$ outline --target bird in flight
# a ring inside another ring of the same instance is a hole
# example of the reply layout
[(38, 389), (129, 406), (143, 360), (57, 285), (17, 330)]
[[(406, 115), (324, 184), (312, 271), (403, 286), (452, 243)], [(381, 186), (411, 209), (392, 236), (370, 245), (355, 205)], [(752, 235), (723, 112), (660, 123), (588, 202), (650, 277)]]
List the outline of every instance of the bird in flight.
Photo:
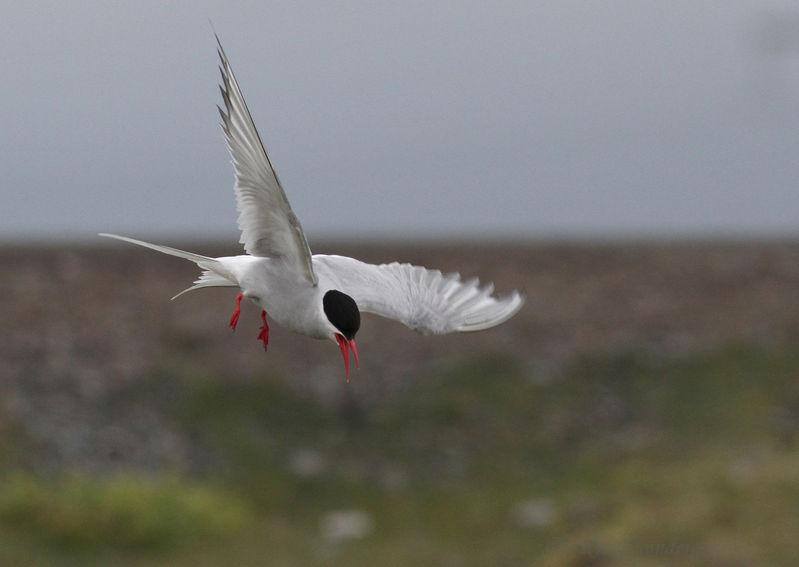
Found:
[(312, 254), (300, 223), (293, 211), (257, 131), (221, 42), (216, 36), (222, 80), (220, 87), (225, 109), (218, 107), (227, 144), (235, 171), (235, 187), (241, 243), (247, 254), (227, 257), (210, 257), (113, 234), (100, 234), (195, 262), (202, 272), (193, 285), (175, 296), (204, 287), (236, 287), (240, 289), (229, 325), (235, 329), (238, 322), (242, 299), (248, 299), (260, 306), (262, 323), (258, 338), (267, 348), (269, 337), (268, 317), (293, 331), (318, 339), (329, 339), (337, 343), (344, 359), (346, 376), (349, 382), (349, 350), (360, 368), (354, 335), (359, 331), (361, 312), (371, 313), (398, 321), (421, 334), (442, 334), (454, 332), (483, 330), (500, 324), (514, 315), (525, 302), (518, 290), (501, 297), (493, 296), (493, 285), (480, 286), (476, 278), (464, 281), (457, 273), (444, 275), (439, 271), (403, 263), (372, 265), (345, 256)]

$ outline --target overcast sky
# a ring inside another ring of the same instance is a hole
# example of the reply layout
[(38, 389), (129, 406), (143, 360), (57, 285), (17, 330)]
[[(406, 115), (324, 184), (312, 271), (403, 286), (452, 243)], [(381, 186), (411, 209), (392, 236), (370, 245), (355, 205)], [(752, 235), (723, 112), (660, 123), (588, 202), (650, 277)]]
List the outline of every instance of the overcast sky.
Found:
[(236, 237), (233, 177), (215, 105), (219, 103), (217, 59), (209, 18), (222, 40), (269, 153), (311, 243), (321, 237), (454, 236), (488, 233), (493, 236), (678, 235), (799, 235), (799, 6), (796, 2), (671, 0), (592, 2), (476, 2), (455, 0), (436, 2), (13, 2), (3, 8), (0, 26), (3, 114), (0, 142), (0, 239), (39, 238), (92, 239), (96, 232), (109, 231), (143, 237)]

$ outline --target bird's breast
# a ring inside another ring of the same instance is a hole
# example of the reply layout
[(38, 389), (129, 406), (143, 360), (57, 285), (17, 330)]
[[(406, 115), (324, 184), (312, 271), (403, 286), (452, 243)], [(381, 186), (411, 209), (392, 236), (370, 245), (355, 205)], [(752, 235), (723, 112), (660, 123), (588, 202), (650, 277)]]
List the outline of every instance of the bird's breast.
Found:
[(287, 267), (281, 260), (265, 258), (251, 266), (241, 277), (240, 284), (243, 293), (254, 300), (266, 313), (271, 320), (293, 331), (315, 338), (326, 338), (328, 329), (322, 308), (320, 289)]

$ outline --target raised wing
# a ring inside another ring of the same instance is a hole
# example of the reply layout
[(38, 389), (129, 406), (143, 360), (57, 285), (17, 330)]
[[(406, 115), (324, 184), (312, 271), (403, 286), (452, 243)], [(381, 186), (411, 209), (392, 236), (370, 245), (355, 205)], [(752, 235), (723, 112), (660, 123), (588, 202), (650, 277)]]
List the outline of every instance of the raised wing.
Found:
[(459, 331), (477, 331), (498, 325), (513, 316), (523, 306), (524, 298), (517, 290), (504, 297), (493, 297), (493, 284), (488, 284), (480, 288), (477, 278), (463, 281), (457, 273), (444, 275), (440, 271), (399, 263), (372, 265), (343, 256), (314, 255), (313, 260), (316, 271), (323, 283), (350, 295), (358, 305), (359, 310), (396, 320), (422, 334), (442, 334)]
[(218, 51), (221, 61), (220, 69), (223, 83), (220, 87), (226, 109), (219, 108), (223, 128), (235, 170), (235, 190), (239, 214), (238, 225), (241, 231), (240, 241), (248, 253), (254, 256), (271, 257), (282, 257), (311, 283), (317, 284), (311, 261), (311, 253), (299, 220), (293, 212), (257, 131), (227, 57), (217, 35)]

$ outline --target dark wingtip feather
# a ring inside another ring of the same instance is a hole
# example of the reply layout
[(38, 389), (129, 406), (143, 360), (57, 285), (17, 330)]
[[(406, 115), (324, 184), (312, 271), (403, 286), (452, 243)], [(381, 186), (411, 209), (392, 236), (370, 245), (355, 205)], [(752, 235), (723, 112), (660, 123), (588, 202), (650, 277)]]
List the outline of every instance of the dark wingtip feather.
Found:
[(230, 64), (227, 57), (226, 53), (221, 43), (219, 36), (215, 33), (214, 33), (218, 46), (217, 51), (221, 61), (223, 65), (226, 69), (230, 69)]
[(216, 105), (222, 120), (222, 124), (221, 124), (223, 128), (227, 129), (229, 120), (229, 118), (225, 111), (218, 105)]

